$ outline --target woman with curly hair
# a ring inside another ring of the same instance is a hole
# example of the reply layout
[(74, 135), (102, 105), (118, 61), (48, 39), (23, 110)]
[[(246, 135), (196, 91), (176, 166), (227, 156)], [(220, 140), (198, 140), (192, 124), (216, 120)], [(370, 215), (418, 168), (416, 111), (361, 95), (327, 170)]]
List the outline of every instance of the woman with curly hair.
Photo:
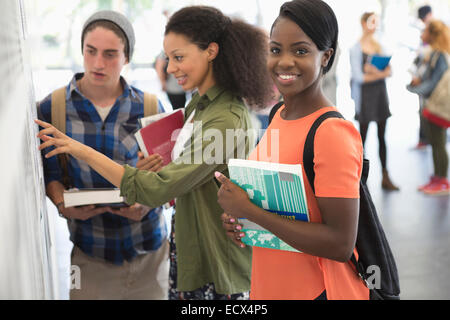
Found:
[[(86, 162), (95, 170), (120, 189), (128, 204), (142, 203), (152, 207), (157, 207), (176, 197), (177, 288), (177, 299), (236, 299), (248, 297), (251, 271), (251, 248), (242, 249), (234, 245), (223, 230), (221, 218), (222, 210), (217, 201), (218, 184), (214, 178), (214, 172), (219, 171), (227, 175), (227, 159), (239, 155), (245, 158), (253, 144), (251, 137), (241, 140), (241, 135), (251, 128), (251, 121), (244, 100), (251, 105), (265, 105), (265, 98), (270, 99), (271, 81), (266, 65), (268, 50), (268, 42), (264, 32), (239, 20), (232, 20), (215, 8), (203, 6), (194, 6), (181, 9), (171, 17), (166, 27), (164, 41), (164, 50), (168, 59), (168, 72), (174, 75), (184, 90), (198, 89), (185, 111), (186, 127), (192, 122), (193, 133), (184, 145), (179, 160), (172, 162), (157, 172), (152, 172), (120, 165), (92, 149), (64, 135), (48, 123), (35, 121), (44, 128), (38, 135), (44, 142), (40, 148), (55, 146), (45, 157), (49, 157), (61, 153), (67, 153)], [(244, 141), (243, 153), (241, 149), (242, 145), (231, 146), (225, 138), (228, 132), (234, 132), (233, 140)], [(223, 143), (217, 143), (221, 136)], [(154, 163), (148, 166), (156, 168)], [(200, 154), (202, 161), (197, 161)]]

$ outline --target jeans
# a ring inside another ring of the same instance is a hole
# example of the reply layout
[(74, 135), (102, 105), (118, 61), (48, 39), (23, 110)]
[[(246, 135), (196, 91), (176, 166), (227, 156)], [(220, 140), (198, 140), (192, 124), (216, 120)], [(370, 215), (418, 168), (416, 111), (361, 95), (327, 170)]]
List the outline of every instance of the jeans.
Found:
[(436, 125), (426, 119), (426, 130), (428, 141), (431, 143), (434, 168), (434, 175), (440, 177), (447, 177), (448, 167), (449, 162), (448, 155), (446, 149), (446, 143), (447, 138), (446, 131), (447, 129)]

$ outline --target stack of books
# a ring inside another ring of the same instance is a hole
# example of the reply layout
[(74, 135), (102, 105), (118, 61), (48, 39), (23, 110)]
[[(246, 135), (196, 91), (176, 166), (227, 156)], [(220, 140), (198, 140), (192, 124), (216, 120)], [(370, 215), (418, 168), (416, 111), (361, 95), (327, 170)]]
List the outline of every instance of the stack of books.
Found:
[(164, 165), (166, 165), (172, 162), (172, 151), (179, 133), (184, 125), (184, 110), (182, 109), (168, 113), (164, 113), (140, 119), (142, 129), (139, 130), (135, 135), (140, 148), (146, 158), (147, 157), (152, 154), (158, 154), (162, 156)]
[[(145, 157), (147, 157), (152, 154), (159, 154), (163, 159), (163, 166), (165, 166), (172, 162), (172, 152), (176, 143), (176, 141), (184, 125), (184, 109), (180, 109), (175, 111), (167, 113), (162, 113), (140, 119), (139, 121), (142, 128), (135, 135), (139, 146)], [(175, 200), (172, 200), (165, 204), (165, 209), (175, 205)]]

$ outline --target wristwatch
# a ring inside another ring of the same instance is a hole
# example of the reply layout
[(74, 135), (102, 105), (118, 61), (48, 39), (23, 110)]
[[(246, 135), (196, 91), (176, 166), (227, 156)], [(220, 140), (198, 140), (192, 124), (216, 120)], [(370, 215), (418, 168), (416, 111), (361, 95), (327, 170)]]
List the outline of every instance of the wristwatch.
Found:
[(61, 205), (63, 209), (64, 207), (64, 202), (62, 202), (64, 201), (60, 202), (57, 204), (56, 205), (58, 212), (59, 216), (63, 218), (65, 218), (65, 217), (61, 212)]

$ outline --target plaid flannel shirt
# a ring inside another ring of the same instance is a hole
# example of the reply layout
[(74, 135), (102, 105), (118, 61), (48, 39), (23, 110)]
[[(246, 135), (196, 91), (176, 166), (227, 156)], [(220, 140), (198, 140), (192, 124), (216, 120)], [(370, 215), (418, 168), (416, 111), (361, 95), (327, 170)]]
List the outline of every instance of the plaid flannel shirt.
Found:
[[(138, 119), (143, 117), (143, 92), (127, 84), (121, 76), (121, 82), (124, 89), (123, 93), (117, 100), (104, 122), (100, 117), (92, 103), (82, 95), (77, 87), (76, 81), (81, 78), (84, 74), (76, 74), (66, 89), (66, 134), (70, 137), (87, 145), (102, 153), (122, 165), (127, 164), (135, 167), (138, 158), (137, 153), (139, 149), (134, 134), (139, 128)], [(109, 213), (99, 215), (85, 221), (73, 219), (68, 220), (71, 241), (86, 254), (120, 265), (126, 260), (130, 261), (139, 254), (143, 254), (158, 249), (167, 236), (167, 229), (161, 206), (150, 211), (139, 223), (120, 216)], [(70, 157), (68, 168), (72, 184), (77, 188), (110, 188), (115, 187), (83, 162)], [(55, 180), (62, 181), (61, 170), (56, 157), (47, 158), (43, 157), (45, 184)], [(44, 121), (51, 123), (51, 94), (38, 105), (38, 118)], [(158, 101), (158, 112), (165, 112), (162, 104)], [(42, 152), (47, 153), (48, 149)]]

